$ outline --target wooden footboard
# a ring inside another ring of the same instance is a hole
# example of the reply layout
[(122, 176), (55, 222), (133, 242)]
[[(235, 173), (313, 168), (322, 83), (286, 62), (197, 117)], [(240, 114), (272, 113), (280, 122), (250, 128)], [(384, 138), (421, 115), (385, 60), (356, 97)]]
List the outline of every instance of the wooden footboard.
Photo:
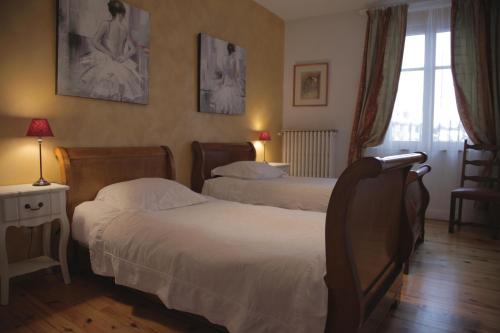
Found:
[[(417, 168), (409, 172), (407, 179), (407, 187), (405, 197), (405, 206), (407, 213), (407, 217), (411, 232), (410, 252), (414, 251), (418, 245), (424, 241), (425, 233), (425, 214), (430, 201), (430, 196), (428, 191), (423, 182), (423, 177), (432, 170), (429, 165), (422, 165)], [(409, 257), (405, 265), (405, 274), (409, 274)]]
[(373, 329), (391, 304), (399, 299), (403, 266), (410, 253), (410, 249), (407, 245), (411, 240), (404, 202), (407, 175), (413, 164), (425, 162), (426, 158), (423, 152), (382, 158), (363, 158), (346, 169), (339, 179), (334, 189), (330, 200), (326, 218), (326, 230), (325, 234), (326, 246), (327, 275), (325, 279), (329, 292), (329, 305), (326, 332), (360, 332)]

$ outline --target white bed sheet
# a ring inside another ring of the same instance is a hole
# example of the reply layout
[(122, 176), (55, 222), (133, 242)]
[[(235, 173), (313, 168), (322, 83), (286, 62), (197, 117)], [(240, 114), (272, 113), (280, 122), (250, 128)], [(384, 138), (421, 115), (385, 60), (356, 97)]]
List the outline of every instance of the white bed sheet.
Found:
[(251, 204), (262, 205), (292, 209), (326, 212), (331, 194), (337, 180), (333, 178), (323, 178), (301, 177), (284, 176), (279, 178), (258, 180), (250, 180), (228, 177), (218, 177), (207, 180), (204, 183), (202, 194), (224, 200), (233, 201)]
[(101, 224), (106, 224), (118, 214), (119, 210), (101, 201), (96, 200), (82, 203), (76, 207), (73, 216), (71, 226), (72, 239), (87, 247), (89, 246), (90, 232), (96, 227)]
[(116, 283), (157, 295), (167, 307), (201, 315), (214, 323), (225, 326), (231, 332), (324, 332), (327, 310), (327, 289), (323, 279), (326, 271), (324, 237), (325, 213), (296, 211), (272, 207), (263, 207), (218, 200), (213, 200), (203, 204), (157, 212), (119, 211), (96, 202), (82, 203), (75, 211), (75, 221), (81, 231), (87, 233), (87, 238), (74, 233), (81, 241), (87, 239), (90, 248), (92, 267), (96, 274), (115, 277)]

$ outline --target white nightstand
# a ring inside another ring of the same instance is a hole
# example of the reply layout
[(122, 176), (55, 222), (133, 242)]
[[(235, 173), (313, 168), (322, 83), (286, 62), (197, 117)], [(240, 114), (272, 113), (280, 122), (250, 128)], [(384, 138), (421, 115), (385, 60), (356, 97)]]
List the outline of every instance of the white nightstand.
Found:
[[(54, 266), (61, 266), (63, 278), (66, 284), (70, 284), (70, 277), (67, 264), (67, 247), (70, 229), (66, 209), (66, 192), (70, 187), (57, 184), (52, 184), (48, 186), (39, 187), (28, 185), (0, 186), (0, 253), (1, 305), (7, 305), (9, 296), (9, 284), (10, 278)], [(11, 264), (8, 263), (6, 244), (6, 232), (9, 227), (34, 227), (43, 225), (43, 256), (29, 259)], [(58, 219), (60, 223), (59, 262), (50, 257), (51, 222)]]
[(286, 163), (270, 162), (268, 164), (275, 167), (279, 168), (288, 174), (290, 173), (290, 164)]

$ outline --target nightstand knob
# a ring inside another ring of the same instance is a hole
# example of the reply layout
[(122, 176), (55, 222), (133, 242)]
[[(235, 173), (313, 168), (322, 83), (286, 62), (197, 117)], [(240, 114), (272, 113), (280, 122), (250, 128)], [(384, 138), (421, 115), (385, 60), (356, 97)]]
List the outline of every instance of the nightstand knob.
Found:
[(32, 208), (30, 204), (27, 204), (23, 207), (28, 210), (36, 211), (40, 209), (44, 206), (43, 202), (39, 202), (37, 208)]

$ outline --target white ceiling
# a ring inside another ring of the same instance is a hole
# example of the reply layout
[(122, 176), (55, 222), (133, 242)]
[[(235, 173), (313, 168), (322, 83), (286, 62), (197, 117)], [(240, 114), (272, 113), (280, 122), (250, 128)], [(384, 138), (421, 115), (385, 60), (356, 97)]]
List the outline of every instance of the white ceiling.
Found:
[(309, 17), (313, 17), (354, 10), (361, 10), (378, 1), (370, 0), (254, 0), (286, 21)]

